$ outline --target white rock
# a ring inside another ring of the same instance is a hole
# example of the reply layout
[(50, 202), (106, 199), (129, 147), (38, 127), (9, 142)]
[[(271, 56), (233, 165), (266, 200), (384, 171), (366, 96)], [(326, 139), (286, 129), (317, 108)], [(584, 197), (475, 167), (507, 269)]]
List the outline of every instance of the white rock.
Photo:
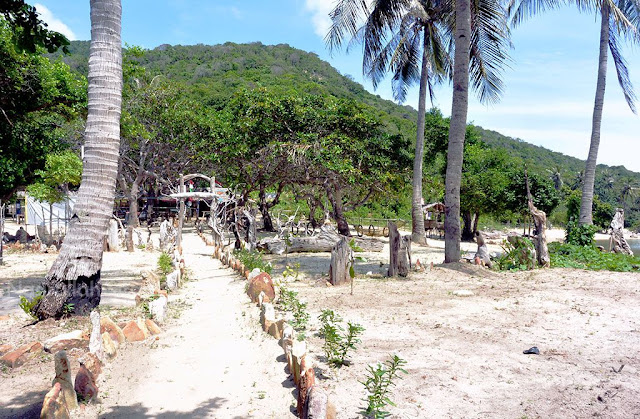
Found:
[(54, 337), (44, 342), (44, 346), (47, 347), (51, 346), (54, 343), (61, 340), (80, 339), (84, 338), (83, 337), (83, 331), (79, 330), (73, 330), (73, 331), (63, 334)]
[(453, 290), (453, 295), (461, 297), (469, 297), (474, 295), (474, 293), (472, 291), (468, 290), (455, 290), (454, 292)]
[(180, 279), (180, 270), (176, 270), (171, 273), (167, 275), (166, 282), (167, 289), (172, 290), (172, 291), (177, 289), (179, 285)]
[(254, 268), (250, 273), (248, 279), (250, 281), (261, 273), (261, 270), (258, 268)]
[(91, 325), (92, 323), (92, 329), (90, 337), (89, 347), (89, 351), (95, 354), (98, 358), (102, 360), (104, 356), (103, 352), (102, 343), (102, 339), (100, 331), (101, 328), (100, 323), (100, 315), (97, 310), (93, 310), (90, 315)]
[(148, 303), (149, 310), (153, 319), (159, 324), (163, 324), (166, 318), (168, 301), (164, 295), (161, 295), (160, 297)]

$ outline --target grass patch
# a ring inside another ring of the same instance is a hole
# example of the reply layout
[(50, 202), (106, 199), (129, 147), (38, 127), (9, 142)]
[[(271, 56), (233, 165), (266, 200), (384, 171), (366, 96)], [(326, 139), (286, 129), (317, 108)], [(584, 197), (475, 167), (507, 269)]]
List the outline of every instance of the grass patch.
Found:
[(602, 270), (621, 272), (636, 272), (640, 271), (640, 257), (606, 252), (602, 252), (593, 246), (579, 246), (575, 245), (558, 243), (555, 242), (548, 245), (550, 253), (551, 263), (551, 267), (560, 267), (573, 268), (597, 271)]

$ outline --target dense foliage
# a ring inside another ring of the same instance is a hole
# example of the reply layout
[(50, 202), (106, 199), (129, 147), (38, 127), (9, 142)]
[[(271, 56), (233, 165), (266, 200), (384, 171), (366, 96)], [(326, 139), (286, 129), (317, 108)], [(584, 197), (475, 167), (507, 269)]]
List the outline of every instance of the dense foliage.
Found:
[(16, 188), (27, 185), (35, 179), (37, 170), (43, 170), (47, 154), (64, 149), (67, 145), (69, 135), (67, 123), (83, 111), (86, 103), (86, 80), (70, 71), (67, 65), (59, 61), (52, 62), (42, 55), (43, 49), (39, 49), (36, 53), (27, 52), (18, 46), (19, 40), (16, 34), (4, 20), (0, 19), (0, 93), (0, 121), (0, 139), (0, 199), (6, 199), (12, 195)]
[(593, 270), (604, 270), (624, 272), (640, 271), (640, 257), (607, 252), (603, 252), (593, 246), (580, 246), (569, 244), (554, 243), (549, 243), (549, 248), (552, 267), (563, 267)]

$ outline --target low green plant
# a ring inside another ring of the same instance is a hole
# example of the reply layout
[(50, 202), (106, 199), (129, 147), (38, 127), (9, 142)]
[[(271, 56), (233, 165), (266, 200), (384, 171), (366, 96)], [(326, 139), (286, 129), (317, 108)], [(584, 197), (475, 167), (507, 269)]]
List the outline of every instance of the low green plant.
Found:
[(307, 302), (301, 302), (298, 298), (298, 293), (285, 287), (280, 287), (280, 296), (278, 303), (282, 310), (292, 313), (293, 318), (290, 325), (297, 331), (305, 330), (309, 321), (310, 317), (309, 313), (307, 311)]
[(358, 336), (362, 334), (365, 330), (360, 324), (348, 322), (346, 332), (341, 324), (342, 318), (331, 310), (324, 309), (319, 317), (321, 324), (320, 334), (325, 340), (323, 347), (328, 363), (336, 367), (340, 367), (348, 364), (348, 353), (356, 349), (356, 345), (361, 342)]
[(513, 243), (506, 240), (502, 243), (503, 253), (497, 260), (497, 264), (496, 265), (499, 270), (509, 270), (513, 271), (518, 270), (529, 270), (534, 269), (536, 261), (535, 258), (535, 248), (533, 243), (529, 238), (519, 237)]
[(76, 306), (72, 303), (68, 303), (63, 305), (63, 316), (67, 316), (71, 315), (74, 311), (74, 306)]
[(234, 251), (236, 258), (244, 265), (247, 270), (251, 271), (256, 268), (258, 268), (262, 271), (271, 274), (272, 270), (272, 265), (268, 263), (263, 260), (263, 253), (256, 251), (248, 251), (244, 249)]
[(367, 368), (367, 375), (362, 383), (369, 394), (365, 400), (367, 402), (367, 406), (361, 413), (367, 417), (371, 417), (376, 419), (390, 416), (389, 412), (384, 409), (389, 405), (396, 406), (390, 399), (389, 394), (391, 387), (395, 386), (395, 380), (402, 377), (398, 376), (401, 373), (407, 374), (407, 371), (402, 368), (407, 362), (394, 354), (388, 360), (383, 363), (378, 363), (374, 366), (370, 365)]
[(599, 229), (598, 227), (593, 225), (587, 224), (583, 225), (579, 225), (576, 221), (572, 220), (567, 225), (566, 231), (565, 242), (568, 244), (579, 246), (592, 246), (594, 243), (594, 235)]
[(165, 276), (173, 271), (173, 262), (171, 258), (167, 253), (163, 252), (159, 257), (157, 263), (158, 270), (159, 270), (161, 274)]
[(562, 267), (592, 270), (605, 270), (623, 272), (635, 272), (640, 271), (640, 257), (601, 251), (593, 246), (580, 246), (553, 242), (548, 245), (550, 256), (551, 267)]
[(283, 272), (283, 278), (292, 277), (296, 282), (299, 278), (300, 274), (300, 263), (295, 263), (292, 265), (287, 265), (284, 271)]
[(34, 319), (37, 319), (33, 311), (34, 307), (39, 303), (43, 296), (39, 291), (31, 300), (24, 296), (19, 296), (20, 301), (19, 306), (25, 313)]

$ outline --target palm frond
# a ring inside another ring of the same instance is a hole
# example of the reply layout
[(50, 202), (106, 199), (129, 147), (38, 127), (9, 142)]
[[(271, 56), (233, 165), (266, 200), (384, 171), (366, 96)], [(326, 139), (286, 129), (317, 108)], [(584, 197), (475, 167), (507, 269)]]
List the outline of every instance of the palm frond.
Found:
[[(506, 7), (507, 16), (510, 16), (512, 27), (516, 27), (529, 18), (536, 15), (559, 7), (565, 4), (565, 1), (543, 0), (509, 0)], [(579, 3), (581, 0), (577, 0)]]
[(470, 49), (470, 74), (472, 86), (478, 93), (480, 101), (484, 103), (494, 103), (498, 101), (503, 92), (503, 83), (501, 79), (502, 69), (509, 59), (508, 50), (511, 46), (510, 35), (507, 24), (507, 14), (501, 3), (495, 0), (478, 0), (472, 3), (472, 19), (471, 23), (472, 35)]
[(622, 52), (619, 46), (618, 33), (615, 25), (610, 24), (609, 29), (609, 47), (616, 69), (618, 81), (628, 105), (634, 114), (637, 113), (635, 104), (636, 98), (632, 84), (630, 79), (626, 61), (622, 55)]

